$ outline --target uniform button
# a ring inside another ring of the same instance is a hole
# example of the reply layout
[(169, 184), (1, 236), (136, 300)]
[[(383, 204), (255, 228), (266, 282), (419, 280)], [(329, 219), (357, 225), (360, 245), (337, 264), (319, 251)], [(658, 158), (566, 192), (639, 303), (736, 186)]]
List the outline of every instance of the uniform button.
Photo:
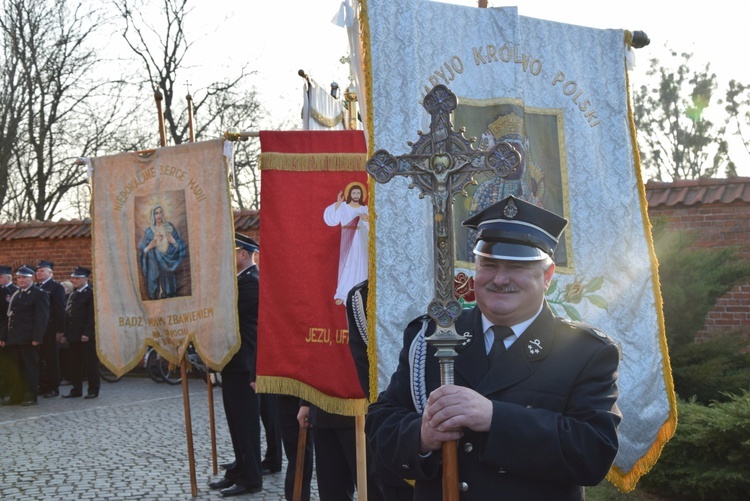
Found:
[(469, 442), (468, 442), (464, 444), (464, 451), (468, 453), (469, 453), (473, 451), (473, 444)]
[(410, 468), (408, 464), (406, 463), (405, 463), (401, 465), (403, 469), (408, 470)]
[(526, 408), (533, 408), (533, 406), (531, 405), (527, 405)]
[(503, 474), (507, 473), (506, 470), (505, 470), (502, 468), (501, 467), (498, 471), (498, 473)]
[(469, 489), (469, 487), (467, 483), (465, 482), (461, 482), (459, 486), (460, 493), (461, 492), (467, 492)]

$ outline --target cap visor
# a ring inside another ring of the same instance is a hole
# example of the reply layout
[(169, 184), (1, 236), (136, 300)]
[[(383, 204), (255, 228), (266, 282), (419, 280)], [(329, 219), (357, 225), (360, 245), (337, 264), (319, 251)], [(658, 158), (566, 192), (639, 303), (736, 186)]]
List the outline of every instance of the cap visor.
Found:
[(497, 242), (479, 241), (475, 246), (473, 251), (475, 255), (491, 258), (515, 261), (536, 261), (544, 259), (549, 256), (539, 248), (525, 245), (515, 244), (504, 242)]

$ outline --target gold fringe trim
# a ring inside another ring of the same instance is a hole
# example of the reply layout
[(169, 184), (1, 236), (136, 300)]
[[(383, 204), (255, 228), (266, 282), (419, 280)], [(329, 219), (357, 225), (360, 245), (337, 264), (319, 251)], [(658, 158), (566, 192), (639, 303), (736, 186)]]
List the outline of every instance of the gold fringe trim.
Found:
[(348, 399), (329, 396), (310, 386), (302, 382), (291, 378), (276, 376), (258, 376), (256, 382), (256, 388), (259, 393), (265, 393), (289, 395), (298, 397), (309, 402), (327, 412), (342, 415), (350, 416), (365, 415), (368, 403), (366, 399)]
[(627, 493), (634, 490), (640, 477), (649, 472), (658, 459), (664, 446), (673, 437), (676, 430), (678, 418), (677, 413), (677, 406), (671, 370), (663, 313), (663, 305), (658, 272), (658, 261), (655, 254), (650, 221), (648, 215), (648, 206), (641, 168), (641, 157), (637, 146), (636, 129), (632, 107), (629, 78), (626, 68), (626, 80), (628, 107), (628, 115), (632, 146), (634, 155), (641, 214), (644, 222), (644, 232), (649, 250), (653, 282), (653, 293), (655, 298), (659, 328), (659, 338), (660, 350), (663, 360), (662, 367), (665, 385), (670, 407), (669, 416), (658, 432), (655, 441), (645, 455), (637, 461), (630, 471), (624, 472), (614, 465), (606, 478), (621, 491)]
[(367, 157), (366, 153), (289, 153), (268, 152), (260, 154), (260, 171), (267, 170), (296, 171), (365, 171)]
[[(376, 202), (377, 183), (372, 177), (368, 175), (368, 185), (370, 201), (369, 208), (369, 219), (370, 223), (368, 239), (369, 264), (368, 275), (368, 295), (367, 308), (368, 330), (367, 336), (368, 340), (369, 380), (369, 389), (370, 401), (375, 401), (379, 393), (378, 382), (378, 359), (376, 327), (377, 321), (376, 299), (377, 295), (377, 259), (376, 236), (377, 219)], [(374, 114), (372, 98), (372, 62), (371, 58), (369, 22), (367, 11), (367, 0), (362, 0), (360, 12), (360, 31), (362, 38), (362, 42), (365, 82), (365, 95), (367, 104), (366, 131), (368, 139), (368, 157), (374, 153), (374, 122), (372, 118)]]
[(323, 125), (327, 127), (332, 128), (336, 126), (343, 121), (345, 117), (345, 113), (341, 112), (340, 114), (333, 117), (328, 117), (319, 112), (313, 108), (310, 109), (310, 114), (314, 120)]
[[(369, 391), (370, 401), (374, 402), (379, 394), (378, 383), (378, 357), (376, 331), (376, 236), (377, 213), (374, 208), (375, 204), (371, 203), (368, 210), (370, 223), (368, 239), (368, 251), (370, 258), (368, 273), (367, 325), (367, 336), (368, 342), (367, 351), (367, 355), (369, 363)], [(376, 191), (376, 182), (373, 177), (368, 177), (368, 187), (370, 195), (370, 200), (372, 201)]]
[(364, 66), (365, 88), (365, 95), (367, 106), (367, 116), (365, 117), (368, 137), (368, 152), (371, 156), (374, 152), (374, 118), (373, 95), (372, 61), (371, 52), (371, 40), (369, 26), (369, 16), (367, 6), (368, 0), (361, 0), (360, 17), (360, 31), (362, 39), (362, 45)]

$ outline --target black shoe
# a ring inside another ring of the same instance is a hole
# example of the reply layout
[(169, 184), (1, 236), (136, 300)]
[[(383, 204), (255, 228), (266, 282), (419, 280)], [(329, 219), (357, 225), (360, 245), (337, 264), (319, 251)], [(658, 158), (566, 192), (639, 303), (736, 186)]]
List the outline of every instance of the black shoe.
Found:
[(221, 490), (222, 497), (228, 497), (241, 495), (249, 493), (257, 493), (262, 491), (262, 486), (257, 486), (255, 487), (236, 484), (226, 489)]
[(84, 398), (86, 399), (90, 399), (97, 398), (98, 396), (98, 392), (90, 392), (86, 394)]
[(277, 473), (281, 471), (281, 467), (275, 468), (270, 468), (263, 466), (262, 465), (261, 471), (262, 475), (267, 475)]
[(224, 489), (235, 485), (235, 484), (234, 480), (229, 479), (225, 477), (220, 480), (212, 482), (208, 484), (211, 489)]
[(232, 468), (235, 467), (236, 463), (236, 461), (231, 461), (233, 462), (224, 463), (220, 465), (221, 469), (227, 470)]
[(78, 398), (82, 396), (82, 393), (77, 391), (71, 390), (70, 393), (62, 395), (62, 398)]
[(59, 391), (57, 390), (50, 390), (46, 392), (43, 395), (44, 398), (48, 398), (55, 397), (59, 396)]
[(38, 403), (36, 398), (32, 399), (26, 400), (20, 403), (23, 406), (30, 406), (37, 405)]

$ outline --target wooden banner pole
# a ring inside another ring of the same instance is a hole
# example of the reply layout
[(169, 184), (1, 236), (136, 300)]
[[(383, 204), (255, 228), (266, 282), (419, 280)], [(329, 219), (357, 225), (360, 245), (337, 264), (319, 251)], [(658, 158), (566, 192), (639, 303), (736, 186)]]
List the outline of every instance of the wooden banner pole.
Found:
[[(183, 394), (183, 400), (186, 431), (191, 487), (191, 492), (193, 497), (197, 497), (197, 484), (192, 431), (192, 425), (189, 401), (188, 381), (187, 374), (187, 362), (184, 353), (179, 362), (181, 374), (181, 382)], [(160, 140), (160, 147), (166, 147), (166, 134), (164, 124), (164, 117), (161, 102), (163, 97), (157, 88), (154, 94), (157, 106)]]
[(187, 443), (190, 470), (191, 492), (193, 497), (197, 497), (197, 487), (196, 470), (194, 456), (192, 429), (188, 385), (187, 362), (184, 354), (180, 361), (180, 366), (184, 409), (186, 429)]
[(163, 96), (159, 90), (157, 89), (154, 94), (155, 102), (156, 100), (158, 119), (160, 142), (160, 146), (165, 148), (166, 144), (166, 137), (165, 124), (163, 112), (161, 103), (163, 99)]
[(186, 98), (188, 105), (188, 116), (189, 138), (190, 142), (195, 142), (194, 121), (194, 116), (193, 101), (192, 97), (188, 92)]
[[(216, 432), (214, 406), (213, 391), (213, 387), (210, 370), (206, 371), (206, 381), (208, 390), (208, 407), (210, 430), (212, 460), (213, 474), (218, 475), (218, 462), (217, 455)], [(195, 142), (193, 100), (189, 92), (186, 97), (188, 109), (188, 118), (189, 142)]]
[(208, 394), (208, 401), (209, 413), (210, 429), (212, 456), (213, 474), (217, 476), (218, 472), (217, 447), (216, 442), (216, 431), (214, 409), (213, 388), (213, 384), (210, 370), (207, 370), (206, 378), (207, 376)]
[(299, 430), (297, 449), (295, 468), (295, 473), (293, 493), (293, 501), (301, 501), (302, 495), (303, 480), (305, 474), (304, 470), (307, 434), (307, 427), (301, 426)]
[(365, 430), (364, 432), (365, 422), (365, 415), (356, 415), (355, 420), (356, 448), (357, 487), (357, 499), (360, 501), (367, 501), (367, 470), (366, 447)]

